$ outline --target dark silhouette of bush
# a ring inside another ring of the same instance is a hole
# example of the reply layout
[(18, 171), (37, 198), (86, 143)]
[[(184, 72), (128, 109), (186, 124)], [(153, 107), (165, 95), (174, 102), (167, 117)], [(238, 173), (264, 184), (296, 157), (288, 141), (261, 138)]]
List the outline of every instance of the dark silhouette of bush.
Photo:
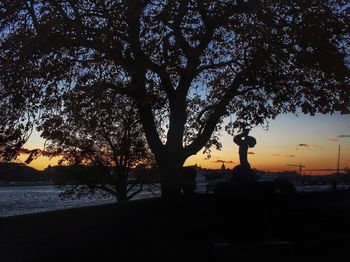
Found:
[(279, 193), (286, 194), (291, 194), (296, 193), (296, 189), (294, 183), (291, 181), (287, 179), (280, 178), (276, 178), (273, 183), (277, 192)]

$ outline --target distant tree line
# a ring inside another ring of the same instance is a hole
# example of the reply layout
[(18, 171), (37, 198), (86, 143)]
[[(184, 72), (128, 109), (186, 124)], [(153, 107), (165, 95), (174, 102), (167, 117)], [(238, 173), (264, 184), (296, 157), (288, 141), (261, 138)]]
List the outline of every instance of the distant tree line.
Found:
[(49, 181), (49, 177), (39, 171), (29, 167), (24, 164), (16, 163), (0, 163), (0, 183), (3, 182), (30, 182), (45, 181)]

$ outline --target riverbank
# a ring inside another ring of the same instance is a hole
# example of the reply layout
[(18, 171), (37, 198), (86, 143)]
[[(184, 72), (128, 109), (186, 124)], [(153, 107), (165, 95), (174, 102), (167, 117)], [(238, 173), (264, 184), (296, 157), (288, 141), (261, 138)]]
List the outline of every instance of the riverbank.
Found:
[(187, 257), (207, 261), (221, 260), (226, 261), (227, 257), (247, 260), (278, 259), (285, 261), (295, 261), (299, 258), (340, 258), (347, 253), (347, 249), (350, 242), (350, 229), (348, 225), (350, 218), (350, 191), (299, 193), (294, 195), (238, 194), (230, 196), (202, 195), (170, 201), (159, 199), (149, 199), (133, 201), (126, 203), (111, 204), (5, 218), (0, 218), (0, 261), (77, 261), (92, 260), (99, 261), (137, 258), (150, 260), (183, 260)]

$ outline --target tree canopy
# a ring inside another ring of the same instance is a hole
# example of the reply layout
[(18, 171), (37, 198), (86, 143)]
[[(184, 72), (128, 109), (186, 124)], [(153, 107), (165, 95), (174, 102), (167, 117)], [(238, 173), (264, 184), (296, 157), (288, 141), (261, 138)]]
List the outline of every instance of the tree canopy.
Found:
[[(142, 181), (136, 180), (131, 183), (128, 179), (130, 170), (137, 165), (152, 165), (153, 157), (148, 147), (134, 103), (129, 98), (119, 94), (114, 90), (102, 88), (102, 90), (97, 87), (93, 89), (76, 89), (65, 93), (63, 110), (54, 114), (44, 116), (38, 129), (42, 133), (42, 137), (49, 141), (45, 152), (62, 156), (60, 161), (70, 165), (91, 167), (85, 176), (77, 177), (78, 190), (86, 189), (88, 193), (95, 189), (101, 189), (115, 196), (120, 200), (128, 200), (142, 190), (143, 184), (146, 180)], [(82, 182), (89, 187), (81, 187)], [(87, 175), (94, 172), (97, 174)]]
[(1, 140), (14, 147), (20, 145), (34, 120), (41, 122), (43, 114), (50, 115), (61, 106), (62, 95), (68, 90), (83, 87), (89, 89), (103, 86), (129, 96), (136, 103), (147, 141), (162, 172), (162, 190), (164, 194), (175, 195), (179, 192), (179, 169), (187, 158), (203, 148), (215, 145), (220, 148), (215, 132), (220, 129), (222, 118), (229, 115), (233, 116), (232, 128), (259, 125), (283, 112), (295, 112), (300, 109), (307, 114), (340, 112), (348, 114), (350, 105), (349, 68), (346, 64), (346, 58), (349, 54), (349, 1), (339, 0), (298, 0), (288, 1), (266, 0), (227, 1), (209, 0), (200, 1), (188, 0), (117, 0), (82, 1), (74, 0), (58, 1), (40, 0), (16, 1), (2, 0), (0, 7), (1, 46), (0, 51), (0, 105), (9, 113), (2, 117)]

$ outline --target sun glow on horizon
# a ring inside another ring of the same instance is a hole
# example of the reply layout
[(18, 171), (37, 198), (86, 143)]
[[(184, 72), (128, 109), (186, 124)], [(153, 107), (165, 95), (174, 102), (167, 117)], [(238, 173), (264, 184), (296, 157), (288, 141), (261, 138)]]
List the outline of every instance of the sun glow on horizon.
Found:
[[(318, 115), (314, 117), (304, 115), (299, 117), (289, 114), (280, 116), (275, 120), (270, 122), (269, 130), (265, 131), (260, 127), (252, 130), (251, 135), (257, 139), (257, 145), (249, 150), (248, 158), (252, 167), (264, 171), (298, 171), (299, 168), (291, 165), (304, 165), (305, 167), (303, 174), (308, 175), (319, 175), (332, 173), (332, 171), (323, 171), (321, 170), (330, 169), (335, 170), (337, 166), (338, 148), (341, 144), (340, 170), (350, 166), (350, 115)], [(238, 146), (233, 143), (232, 136), (223, 133), (221, 141), (223, 145), (222, 150), (213, 152), (212, 157), (208, 159), (200, 152), (196, 155), (191, 157), (186, 161), (186, 165), (193, 165), (197, 164), (203, 168), (219, 169), (224, 162), (226, 168), (232, 169), (234, 166), (239, 164)]]
[[(54, 166), (58, 165), (58, 161), (60, 160), (60, 157), (53, 157), (51, 158), (43, 156), (40, 156), (29, 164), (27, 165), (37, 170), (41, 171), (45, 169), (50, 165), (50, 166)], [(20, 154), (17, 158), (18, 161), (24, 163), (28, 157), (28, 154)]]
[[(332, 172), (310, 171), (306, 170), (336, 169), (337, 163), (338, 145), (341, 145), (340, 169), (350, 166), (350, 115), (342, 115), (338, 114), (332, 115), (302, 116), (298, 117), (289, 114), (280, 116), (275, 120), (271, 121), (268, 131), (263, 130), (261, 127), (253, 129), (250, 134), (257, 139), (257, 145), (249, 150), (250, 152), (248, 158), (252, 168), (267, 171), (291, 171), (298, 170), (298, 167), (288, 166), (289, 165), (305, 165), (305, 174), (319, 175)], [(225, 167), (230, 169), (239, 164), (238, 147), (232, 140), (232, 137), (225, 132), (221, 133), (221, 142), (223, 146), (221, 151), (212, 150), (212, 157), (208, 159), (202, 152), (188, 158), (184, 165), (197, 165), (203, 168), (214, 169), (219, 169), (224, 162)], [(43, 170), (49, 165), (53, 166), (58, 164), (59, 157), (55, 157), (51, 159), (44, 157), (40, 157), (32, 162), (28, 165), (38, 170)], [(24, 147), (30, 149), (39, 148), (43, 148), (44, 141), (37, 132), (33, 136)], [(28, 155), (21, 154), (18, 158), (20, 161), (24, 162)]]

